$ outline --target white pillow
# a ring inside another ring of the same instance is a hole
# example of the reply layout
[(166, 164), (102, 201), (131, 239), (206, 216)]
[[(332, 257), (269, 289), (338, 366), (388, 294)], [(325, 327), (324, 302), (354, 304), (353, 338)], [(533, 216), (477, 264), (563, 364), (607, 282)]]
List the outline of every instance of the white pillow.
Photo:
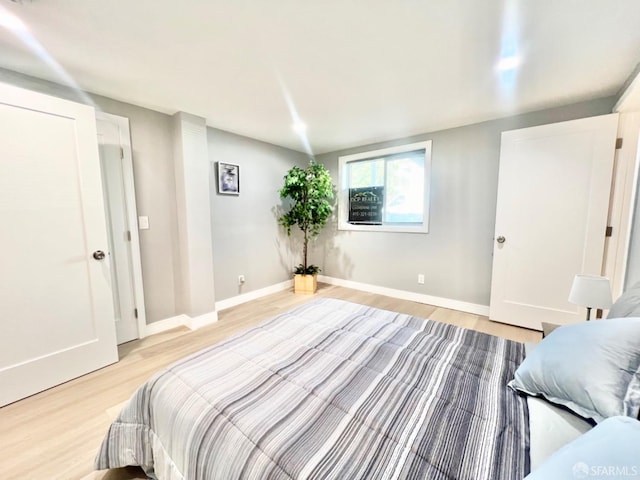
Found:
[(640, 411), (640, 318), (620, 318), (616, 319), (597, 320), (560, 327), (543, 339), (525, 359), (516, 371), (510, 387), (525, 394), (543, 397), (553, 403), (561, 405), (584, 417), (600, 422), (608, 417), (622, 415), (638, 418)]

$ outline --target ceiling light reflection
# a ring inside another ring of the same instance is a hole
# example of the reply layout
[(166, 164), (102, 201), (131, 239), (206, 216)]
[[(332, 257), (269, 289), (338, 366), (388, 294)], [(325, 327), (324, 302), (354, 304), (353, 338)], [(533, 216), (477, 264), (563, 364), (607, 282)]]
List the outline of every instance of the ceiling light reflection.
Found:
[(498, 70), (502, 71), (506, 71), (516, 69), (521, 63), (521, 58), (516, 55), (505, 57), (500, 60), (497, 65)]
[(16, 16), (4, 8), (0, 7), (0, 26), (5, 28), (13, 32), (14, 34), (21, 35), (28, 32), (26, 25)]
[(298, 121), (292, 125), (293, 130), (299, 135), (304, 135), (306, 132), (307, 128), (306, 124), (300, 121)]
[(520, 25), (518, 8), (516, 0), (507, 0), (504, 7), (502, 23), (502, 29), (500, 51), (500, 55), (496, 67), (498, 74), (501, 94), (505, 100), (509, 101), (513, 100), (517, 85), (519, 67), (522, 62), (519, 45), (520, 35)]
[(292, 127), (301, 139), (305, 151), (310, 157), (314, 156), (306, 134), (306, 125), (302, 122), (289, 92), (280, 74), (276, 70), (276, 77), (280, 86), (281, 90), (293, 122)]
[(58, 62), (54, 59), (37, 39), (32, 34), (22, 20), (5, 8), (0, 5), (0, 27), (4, 27), (13, 33), (29, 50), (52, 70), (57, 78), (56, 82), (72, 88), (78, 96), (82, 103), (96, 107), (93, 101), (79, 86), (75, 81)]

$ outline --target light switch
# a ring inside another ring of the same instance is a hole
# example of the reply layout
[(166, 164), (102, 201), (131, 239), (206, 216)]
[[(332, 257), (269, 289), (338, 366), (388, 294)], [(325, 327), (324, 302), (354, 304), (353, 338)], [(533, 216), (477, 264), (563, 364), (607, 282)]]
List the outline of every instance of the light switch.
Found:
[(145, 230), (150, 228), (149, 225), (149, 220), (148, 216), (139, 216), (138, 221), (139, 229), (141, 230)]

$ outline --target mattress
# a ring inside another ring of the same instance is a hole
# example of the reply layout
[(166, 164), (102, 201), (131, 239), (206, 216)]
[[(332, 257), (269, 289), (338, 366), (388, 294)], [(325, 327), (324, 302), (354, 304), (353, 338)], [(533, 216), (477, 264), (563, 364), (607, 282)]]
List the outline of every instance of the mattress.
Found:
[(171, 365), (140, 387), (110, 427), (95, 462), (96, 470), (139, 464), (150, 476), (160, 479), (348, 479), (483, 479), (520, 480), (529, 472), (527, 401), (506, 386), (524, 357), (524, 344), (442, 323), (334, 299), (317, 299)]

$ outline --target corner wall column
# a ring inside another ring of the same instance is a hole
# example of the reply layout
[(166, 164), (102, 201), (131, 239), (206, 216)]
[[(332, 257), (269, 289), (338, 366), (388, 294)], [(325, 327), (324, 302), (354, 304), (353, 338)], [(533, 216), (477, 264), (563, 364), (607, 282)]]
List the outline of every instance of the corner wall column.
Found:
[(179, 111), (173, 117), (174, 157), (179, 238), (180, 266), (182, 282), (179, 294), (185, 314), (191, 317), (191, 328), (196, 328), (218, 320), (215, 308), (211, 213), (210, 208), (210, 163), (208, 157), (207, 130), (205, 119)]

